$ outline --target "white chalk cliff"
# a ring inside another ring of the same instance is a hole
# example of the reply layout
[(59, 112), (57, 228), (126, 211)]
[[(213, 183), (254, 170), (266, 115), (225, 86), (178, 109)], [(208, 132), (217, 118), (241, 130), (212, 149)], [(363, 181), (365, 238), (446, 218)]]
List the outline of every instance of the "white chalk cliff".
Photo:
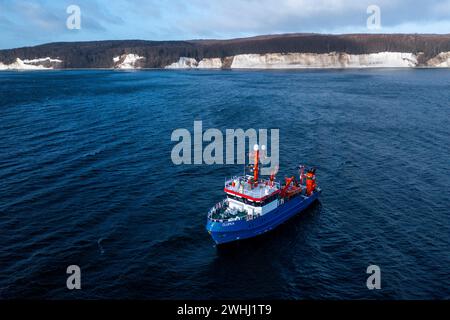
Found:
[[(168, 69), (219, 69), (223, 68), (240, 69), (292, 69), (315, 68), (404, 68), (419, 67), (419, 58), (420, 54), (416, 54), (404, 52), (383, 52), (367, 54), (350, 54), (344, 53), (333, 52), (324, 54), (308, 53), (278, 53), (256, 54), (241, 54), (224, 59), (216, 58), (205, 58), (198, 62), (196, 59), (192, 58), (181, 57), (178, 61), (167, 66)], [(426, 62), (423, 66), (430, 67), (450, 67), (450, 52), (443, 52)], [(232, 62), (225, 64), (225, 59)]]
[(142, 63), (145, 61), (145, 57), (140, 56), (136, 54), (124, 54), (120, 56), (117, 56), (113, 58), (114, 68), (119, 69), (138, 69), (142, 67)]
[(59, 59), (53, 59), (49, 57), (45, 58), (25, 59), (24, 60), (17, 58), (13, 63), (7, 64), (0, 62), (0, 70), (49, 70), (59, 66), (63, 61)]
[[(164, 67), (168, 69), (287, 69), (322, 68), (410, 68), (419, 67), (450, 68), (450, 51), (437, 53), (433, 58), (424, 59), (423, 53), (394, 52), (384, 52), (365, 54), (352, 54), (336, 52), (324, 53), (277, 53), (255, 54), (243, 54), (222, 58), (215, 57), (211, 58), (204, 58), (199, 61), (194, 58), (180, 57), (178, 61)], [(59, 69), (63, 67), (61, 58), (41, 58), (25, 59), (17, 58), (10, 64), (0, 62), (0, 70), (38, 70)], [(135, 54), (129, 53), (112, 58), (113, 68), (118, 69), (139, 69), (145, 67), (146, 57)]]
[(220, 58), (203, 58), (198, 64), (198, 68), (201, 69), (221, 69), (223, 65), (222, 63), (222, 59)]
[(192, 58), (184, 57), (180, 57), (178, 61), (171, 64), (165, 67), (165, 68), (170, 69), (185, 69), (196, 68), (198, 67), (198, 63), (196, 59)]
[(442, 52), (438, 54), (438, 55), (427, 61), (427, 66), (434, 67), (450, 68), (450, 52)]
[(219, 58), (205, 58), (199, 61), (199, 62), (195, 59), (193, 58), (181, 57), (178, 61), (171, 64), (165, 67), (165, 68), (170, 69), (193, 69), (191, 68), (200, 69), (218, 69), (222, 68), (222, 60)]
[(322, 54), (300, 53), (276, 54), (246, 54), (234, 56), (231, 66), (232, 69), (248, 68), (267, 69), (286, 69), (309, 68), (358, 68), (381, 67), (413, 67), (417, 65), (417, 57), (413, 54), (409, 53), (391, 52), (382, 52), (380, 53), (354, 55), (343, 53), (330, 53)]

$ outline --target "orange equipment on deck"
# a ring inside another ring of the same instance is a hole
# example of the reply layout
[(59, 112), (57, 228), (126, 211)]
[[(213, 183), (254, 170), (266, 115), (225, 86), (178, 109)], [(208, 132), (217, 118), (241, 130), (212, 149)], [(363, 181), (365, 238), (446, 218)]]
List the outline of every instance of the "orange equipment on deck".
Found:
[(301, 185), (300, 187), (295, 179), (295, 177), (291, 177), (289, 178), (285, 178), (285, 185), (281, 191), (280, 193), (281, 197), (291, 197), (298, 193), (300, 193), (302, 190)]
[(316, 188), (316, 182), (315, 169), (310, 169), (306, 174), (306, 192), (307, 196), (310, 196)]

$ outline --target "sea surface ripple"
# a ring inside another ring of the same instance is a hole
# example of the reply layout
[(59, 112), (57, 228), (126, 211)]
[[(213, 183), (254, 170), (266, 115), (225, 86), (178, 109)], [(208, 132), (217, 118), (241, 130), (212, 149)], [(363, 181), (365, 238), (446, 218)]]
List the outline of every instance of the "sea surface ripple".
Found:
[[(290, 71), (144, 71), (138, 72), (92, 71), (1, 72), (0, 80), (0, 298), (93, 299), (101, 298), (208, 299), (272, 298), (279, 299), (357, 299), (366, 298), (421, 299), (450, 298), (450, 220), (449, 216), (450, 174), (450, 70), (374, 70)], [(224, 177), (241, 173), (242, 166), (174, 165), (171, 161), (171, 132), (179, 127), (193, 131), (193, 120), (203, 120), (203, 129), (280, 128), (280, 177), (294, 173), (299, 162), (318, 166), (318, 180), (323, 190), (320, 202), (272, 232), (261, 237), (221, 248), (216, 248), (205, 230), (206, 214), (209, 208), (223, 197)], [(82, 272), (82, 290), (66, 289), (66, 267), (72, 264), (80, 265)], [(381, 267), (382, 290), (368, 290), (366, 268), (373, 263)]]

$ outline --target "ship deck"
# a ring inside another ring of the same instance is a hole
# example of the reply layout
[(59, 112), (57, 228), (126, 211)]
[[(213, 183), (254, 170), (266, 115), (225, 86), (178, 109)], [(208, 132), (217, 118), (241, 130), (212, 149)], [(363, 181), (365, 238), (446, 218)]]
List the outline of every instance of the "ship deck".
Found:
[(240, 176), (226, 181), (225, 186), (225, 192), (228, 192), (238, 196), (242, 196), (259, 201), (279, 191), (280, 187), (279, 183), (275, 182), (272, 183), (268, 180), (260, 180), (257, 186), (251, 186), (248, 182), (249, 176)]
[(211, 219), (215, 220), (230, 221), (243, 219), (247, 217), (247, 212), (243, 211), (233, 210), (227, 209), (229, 210), (220, 209), (218, 210), (217, 210), (211, 214)]
[(213, 220), (224, 221), (232, 221), (237, 220), (244, 219), (248, 216), (246, 211), (240, 211), (236, 209), (231, 209), (228, 205), (228, 201), (229, 200), (225, 199), (210, 210), (208, 217), (209, 218)]

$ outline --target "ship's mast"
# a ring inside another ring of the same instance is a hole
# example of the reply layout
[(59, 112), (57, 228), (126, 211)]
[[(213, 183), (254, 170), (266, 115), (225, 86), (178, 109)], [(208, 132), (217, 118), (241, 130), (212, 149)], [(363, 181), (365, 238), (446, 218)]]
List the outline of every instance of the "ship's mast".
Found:
[(255, 161), (254, 168), (253, 172), (254, 174), (254, 182), (258, 182), (259, 174), (259, 148), (258, 144), (255, 144), (254, 147), (255, 154), (254, 163)]

